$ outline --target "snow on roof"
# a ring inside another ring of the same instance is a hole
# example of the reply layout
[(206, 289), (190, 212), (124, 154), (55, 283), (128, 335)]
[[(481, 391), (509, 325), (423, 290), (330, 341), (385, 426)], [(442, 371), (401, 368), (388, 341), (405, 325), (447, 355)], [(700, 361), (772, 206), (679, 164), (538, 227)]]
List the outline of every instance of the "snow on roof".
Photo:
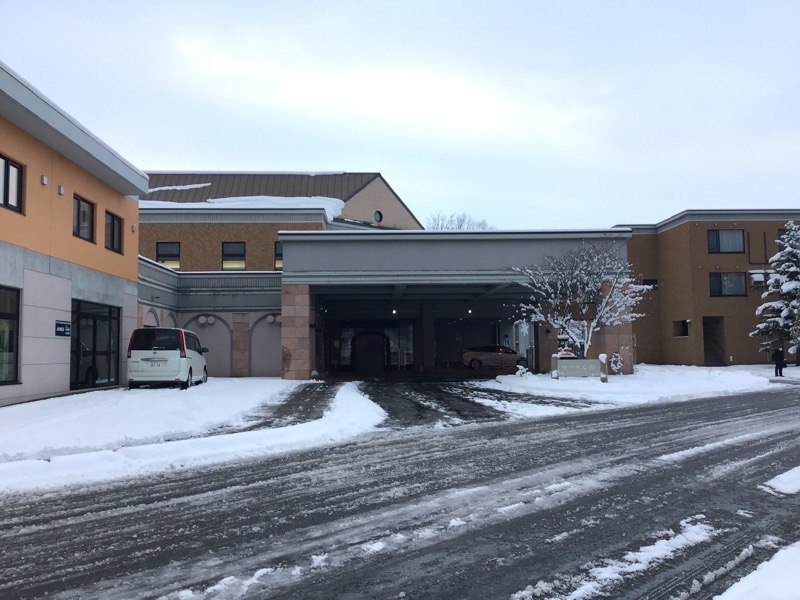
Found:
[(190, 184), (186, 185), (164, 186), (148, 189), (147, 193), (149, 194), (157, 191), (172, 190), (180, 190), (197, 189), (206, 187), (210, 187), (213, 183), (208, 183)]
[(308, 197), (245, 196), (247, 197), (237, 197), (210, 199), (204, 202), (178, 202), (147, 200), (139, 200), (139, 209), (176, 209), (180, 210), (187, 209), (321, 209), (325, 210), (327, 220), (331, 221), (340, 216), (344, 207), (344, 202), (338, 199), (318, 196)]

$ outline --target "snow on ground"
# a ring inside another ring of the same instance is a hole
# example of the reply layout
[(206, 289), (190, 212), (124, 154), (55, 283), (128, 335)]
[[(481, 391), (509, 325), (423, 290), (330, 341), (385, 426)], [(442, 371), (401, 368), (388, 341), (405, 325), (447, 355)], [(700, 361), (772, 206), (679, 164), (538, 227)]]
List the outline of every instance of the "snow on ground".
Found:
[(800, 543), (796, 543), (781, 550), (773, 556), (771, 560), (761, 564), (756, 570), (736, 583), (721, 595), (717, 596), (717, 600), (789, 600), (800, 600), (800, 591), (795, 574), (800, 561)]
[[(760, 390), (769, 385), (769, 378), (774, 375), (774, 367), (770, 365), (736, 366), (721, 368), (682, 366), (637, 365), (635, 374), (631, 376), (610, 376), (608, 384), (599, 384), (596, 378), (568, 378), (554, 379), (548, 374), (505, 375), (481, 384), (489, 388), (559, 398), (577, 399), (620, 406), (659, 401), (697, 398)], [(800, 378), (800, 369), (786, 369), (787, 378)]]
[[(682, 520), (680, 532), (668, 531), (651, 545), (645, 546), (634, 552), (628, 552), (621, 559), (607, 560), (599, 565), (591, 566), (585, 576), (569, 578), (569, 585), (579, 584), (576, 590), (569, 595), (569, 600), (577, 600), (605, 595), (607, 587), (616, 584), (627, 574), (642, 572), (652, 565), (664, 562), (681, 551), (711, 539), (719, 532), (703, 521), (704, 514)], [(559, 592), (562, 581), (551, 582), (540, 581), (522, 591), (512, 595), (510, 600), (532, 600), (536, 598), (550, 597)]]
[(7, 407), (0, 409), (0, 462), (25, 458), (48, 458), (52, 456), (96, 450), (114, 450), (122, 446), (149, 444), (187, 437), (223, 426), (243, 425), (246, 414), (262, 405), (278, 405), (299, 382), (261, 378), (229, 380), (211, 378), (207, 384), (194, 387), (186, 393), (180, 393), (174, 389), (146, 389), (130, 391), (123, 388), (65, 396)]
[(242, 424), (246, 412), (261, 405), (277, 404), (298, 382), (260, 378), (212, 379), (208, 383), (185, 391), (157, 389), (124, 390), (118, 389), (92, 392), (0, 408), (0, 493), (89, 483), (307, 448), (348, 439), (375, 428), (386, 416), (383, 410), (358, 392), (355, 382), (342, 385), (322, 419), (287, 427), (165, 441), (165, 438), (211, 433), (222, 427)]
[[(357, 382), (343, 385), (320, 420), (283, 427), (218, 435), (206, 435), (244, 424), (248, 413), (280, 404), (299, 382), (265, 378), (211, 379), (207, 384), (184, 391), (161, 389), (117, 389), (90, 392), (0, 408), (0, 494), (104, 481), (326, 445), (348, 439), (378, 428), (387, 414), (359, 391)], [(475, 400), (525, 419), (563, 412), (717, 396), (765, 389), (772, 385), (773, 365), (712, 368), (640, 365), (632, 376), (612, 376), (605, 385), (596, 379), (574, 378), (553, 379), (548, 375), (506, 375), (475, 383), (476, 393), (485, 388), (542, 397), (578, 400), (574, 407), (563, 407), (520, 401), (496, 401), (476, 395)], [(800, 543), (786, 548), (720, 597), (725, 600), (756, 597), (763, 598), (799, 598), (792, 567), (800, 562)], [(685, 532), (605, 567), (608, 577), (665, 558), (687, 540), (687, 534), (703, 528), (702, 522), (687, 523)], [(800, 494), (800, 466), (765, 482), (762, 489), (777, 494)], [(800, 380), (800, 369), (788, 368), (786, 380)], [(586, 585), (602, 585), (603, 578), (594, 572)], [(519, 591), (518, 598), (527, 598), (534, 590)], [(513, 512), (513, 506), (496, 509)]]
[[(278, 428), (203, 437), (210, 433), (245, 424), (245, 417), (256, 409), (279, 405), (299, 382), (270, 378), (213, 378), (206, 384), (183, 391), (172, 389), (115, 389), (83, 393), (0, 408), (0, 493), (105, 480), (328, 444), (378, 428), (385, 415), (381, 409), (358, 391), (356, 382), (344, 385), (321, 420)], [(768, 388), (773, 373), (771, 365), (714, 368), (638, 365), (634, 375), (610, 377), (607, 384), (588, 378), (553, 379), (548, 375), (504, 375), (474, 384), (477, 392), (482, 387), (535, 396), (581, 400), (575, 407), (550, 406), (522, 400), (501, 402), (476, 395), (475, 400), (520, 417), (539, 417), (571, 411), (720, 395)], [(788, 368), (787, 379), (800, 379), (800, 368)]]

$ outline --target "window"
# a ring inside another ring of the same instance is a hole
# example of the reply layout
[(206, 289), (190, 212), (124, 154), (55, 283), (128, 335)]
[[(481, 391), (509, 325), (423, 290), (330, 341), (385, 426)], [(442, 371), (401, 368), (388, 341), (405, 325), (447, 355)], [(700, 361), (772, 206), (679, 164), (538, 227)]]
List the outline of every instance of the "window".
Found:
[(787, 232), (787, 228), (778, 228), (778, 237), (774, 240), (778, 251), (781, 251), (784, 247), (782, 244), (784, 237)]
[(157, 242), (156, 247), (156, 261), (168, 267), (176, 270), (180, 269), (180, 242)]
[(6, 208), (20, 212), (22, 211), (22, 175), (23, 171), (22, 166), (7, 158), (0, 154), (0, 205)]
[(105, 247), (110, 250), (120, 253), (122, 253), (122, 219), (111, 213), (107, 212), (105, 214)]
[(742, 229), (724, 230), (718, 230), (712, 229), (707, 231), (708, 241), (708, 252), (713, 254), (718, 253), (744, 253), (744, 233)]
[(275, 262), (274, 269), (277, 271), (283, 271), (283, 259), (282, 242), (276, 241), (274, 246), (274, 250)]
[(763, 287), (766, 285), (767, 271), (750, 271), (749, 274), (750, 279), (750, 283), (752, 287)]
[(222, 242), (222, 270), (226, 271), (231, 270), (245, 270), (245, 242)]
[(746, 288), (745, 273), (741, 272), (718, 272), (709, 274), (710, 290), (711, 297), (728, 296), (746, 296)]
[(374, 219), (376, 223), (381, 223), (383, 219), (383, 215), (381, 211), (375, 211), (374, 214)]
[(644, 285), (651, 286), (654, 290), (658, 288), (658, 280), (656, 279), (643, 279), (642, 284)]
[(688, 337), (689, 333), (689, 328), (690, 320), (679, 320), (677, 321), (673, 321), (673, 337)]
[(17, 383), (18, 366), (19, 358), (17, 345), (19, 328), (19, 290), (10, 288), (0, 287), (0, 385)]
[(94, 242), (95, 216), (95, 205), (76, 195), (74, 199), (73, 228), (73, 235), (90, 242)]

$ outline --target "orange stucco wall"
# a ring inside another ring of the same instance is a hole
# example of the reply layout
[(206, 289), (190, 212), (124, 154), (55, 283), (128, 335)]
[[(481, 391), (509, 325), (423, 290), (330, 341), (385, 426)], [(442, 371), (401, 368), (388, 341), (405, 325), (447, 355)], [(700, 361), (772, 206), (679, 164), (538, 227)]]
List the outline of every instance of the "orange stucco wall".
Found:
[[(3, 241), (29, 250), (133, 281), (138, 280), (138, 234), (132, 231), (131, 225), (138, 223), (138, 204), (130, 198), (114, 190), (59, 154), (24, 132), (4, 118), (0, 117), (0, 153), (23, 166), (23, 210), (21, 214), (11, 210), (0, 209), (0, 236)], [(72, 234), (73, 198), (75, 193), (95, 205), (95, 240), (92, 244)], [(105, 214), (107, 210), (122, 219), (122, 254), (105, 249)], [(58, 195), (59, 185), (64, 187), (64, 195)], [(42, 176), (47, 177), (47, 184), (42, 183)]]

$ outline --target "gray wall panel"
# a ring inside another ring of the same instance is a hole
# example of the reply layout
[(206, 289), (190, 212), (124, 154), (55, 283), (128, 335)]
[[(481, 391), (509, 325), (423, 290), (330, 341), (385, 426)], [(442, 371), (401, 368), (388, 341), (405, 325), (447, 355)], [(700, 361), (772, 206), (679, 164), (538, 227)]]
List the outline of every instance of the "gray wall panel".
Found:
[(557, 235), (525, 234), (485, 235), (472, 234), (446, 236), (422, 232), (415, 235), (400, 235), (389, 231), (384, 235), (372, 232), (368, 234), (332, 232), (306, 235), (284, 232), (280, 234), (284, 249), (284, 271), (295, 282), (299, 281), (298, 276), (304, 272), (355, 272), (364, 273), (457, 271), (466, 274), (539, 264), (546, 256), (559, 256), (565, 249), (578, 248), (583, 240), (592, 241), (607, 240), (617, 248), (621, 256), (626, 257), (626, 240), (631, 234), (618, 232), (602, 233), (590, 232)]

